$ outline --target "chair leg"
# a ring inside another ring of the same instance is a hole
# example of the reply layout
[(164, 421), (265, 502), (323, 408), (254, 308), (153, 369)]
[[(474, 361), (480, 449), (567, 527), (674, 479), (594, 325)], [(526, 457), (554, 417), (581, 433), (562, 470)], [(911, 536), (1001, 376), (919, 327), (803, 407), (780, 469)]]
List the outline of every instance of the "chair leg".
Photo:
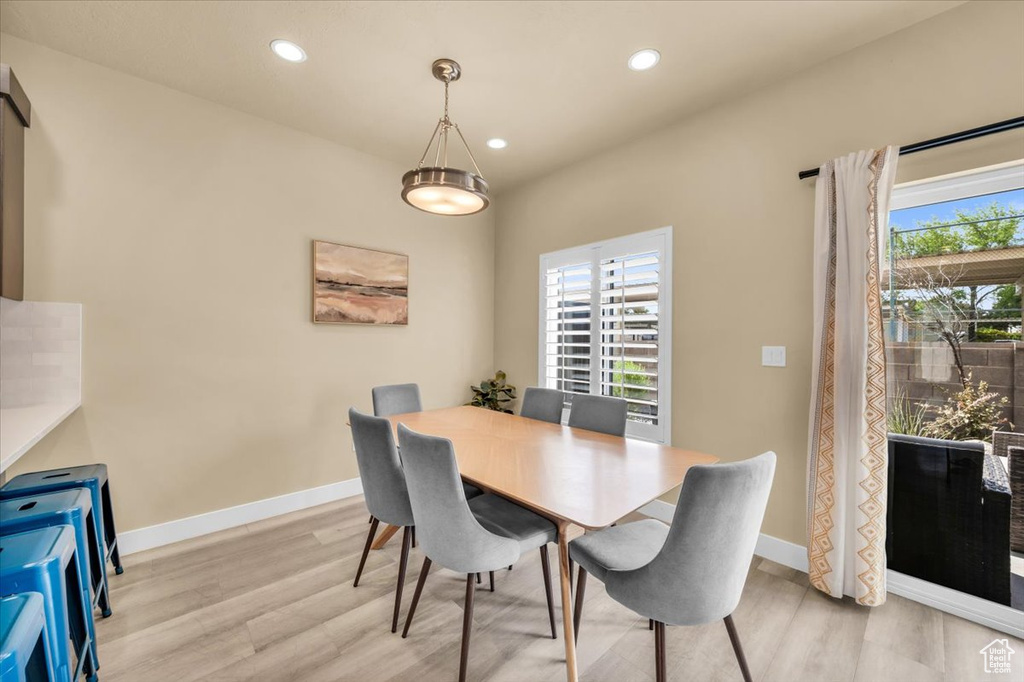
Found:
[(105, 570), (104, 543), (98, 538), (93, 514), (97, 511), (93, 510), (87, 516), (85, 524), (87, 529), (87, 541), (90, 549), (88, 553), (93, 590), (97, 597), (97, 603), (104, 618), (109, 618), (112, 614), (109, 596), (109, 587)]
[(402, 638), (406, 638), (424, 585), (431, 565), (431, 560), (425, 556), (409, 611), (407, 615), (407, 619), (402, 634)]
[(649, 619), (649, 630), (653, 631), (655, 629), (654, 626), (654, 621), (653, 619)]
[(109, 479), (101, 488), (101, 495), (102, 511), (104, 522), (104, 530), (106, 545), (110, 554), (111, 563), (115, 566), (115, 574), (120, 575), (124, 573), (124, 569), (121, 562), (111, 500), (110, 487)]
[(666, 647), (665, 636), (665, 625), (661, 622), (655, 622), (655, 629), (656, 667), (656, 682), (666, 682), (667, 677), (666, 670), (665, 651)]
[(752, 678), (731, 614), (723, 618), (744, 680), (744, 682), (752, 682)]
[(406, 578), (406, 572), (409, 553), (412, 537), (409, 527), (403, 527), (403, 538), (395, 600), (392, 627), (392, 633), (397, 632), (397, 627), (399, 616), (404, 583)]
[(417, 543), (416, 536), (415, 526), (411, 526), (413, 527), (410, 527), (412, 538), (412, 547), (415, 548), (417, 547)]
[(495, 591), (494, 582), (494, 571), (490, 571), (489, 574), (489, 582), (490, 590), (492, 593)]
[(557, 633), (553, 605), (553, 600), (550, 573), (548, 548), (547, 545), (543, 545), (540, 549), (545, 591), (550, 624), (552, 636), (552, 639), (557, 639)]
[(480, 573), (476, 573), (476, 582), (477, 584), (481, 584), (482, 580)]
[(475, 591), (475, 586), (473, 580), (473, 574), (467, 574), (464, 617), (461, 650), (460, 665), (459, 682), (465, 682), (467, 674), (468, 660), (468, 655), (472, 622)]
[(369, 552), (379, 524), (380, 523), (375, 517), (371, 522), (364, 548), (357, 570), (353, 586), (357, 587)]
[(578, 570), (578, 579), (576, 589), (575, 603), (573, 616), (574, 636), (575, 641), (578, 641), (578, 636), (581, 620), (584, 602), (585, 589), (587, 576), (587, 572), (581, 565)]

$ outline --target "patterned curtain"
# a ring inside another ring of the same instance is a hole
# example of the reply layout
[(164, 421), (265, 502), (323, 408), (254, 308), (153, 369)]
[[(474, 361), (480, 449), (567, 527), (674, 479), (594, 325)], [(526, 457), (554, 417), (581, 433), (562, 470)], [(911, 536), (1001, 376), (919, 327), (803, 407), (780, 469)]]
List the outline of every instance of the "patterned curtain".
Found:
[(853, 596), (860, 605), (881, 606), (886, 600), (885, 553), (887, 481), (886, 369), (879, 271), (898, 150), (891, 148), (863, 151), (824, 164), (817, 179), (814, 248), (814, 367), (809, 446), (808, 497), (808, 557), (810, 584), (833, 597)]

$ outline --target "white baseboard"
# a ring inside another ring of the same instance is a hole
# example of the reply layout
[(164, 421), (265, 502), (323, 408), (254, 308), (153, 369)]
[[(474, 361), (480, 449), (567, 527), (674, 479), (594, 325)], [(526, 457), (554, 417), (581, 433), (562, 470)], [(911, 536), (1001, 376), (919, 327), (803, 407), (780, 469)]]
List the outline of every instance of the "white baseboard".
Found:
[(118, 547), (121, 554), (126, 555), (200, 536), (349, 497), (362, 494), (361, 479), (356, 478), (210, 512), (151, 526), (124, 532), (118, 534)]
[(755, 549), (755, 554), (776, 563), (807, 573), (808, 569), (808, 560), (806, 547), (762, 533), (759, 537)]
[[(1024, 638), (1024, 619), (1021, 612), (1006, 606), (890, 570), (887, 573), (887, 588), (888, 592), (1020, 638)], [(769, 560), (806, 573), (808, 569), (806, 547), (761, 533), (755, 548), (755, 554)], [(671, 523), (676, 506), (656, 499), (638, 511), (644, 514), (667, 523)]]

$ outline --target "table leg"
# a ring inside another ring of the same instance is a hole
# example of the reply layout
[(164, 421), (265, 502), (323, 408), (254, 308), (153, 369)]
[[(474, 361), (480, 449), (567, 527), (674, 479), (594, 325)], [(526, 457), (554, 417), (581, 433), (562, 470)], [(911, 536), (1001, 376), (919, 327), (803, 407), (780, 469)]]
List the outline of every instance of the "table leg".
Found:
[(578, 682), (575, 640), (572, 619), (571, 590), (569, 570), (568, 537), (569, 522), (559, 522), (558, 527), (558, 548), (559, 570), (561, 593), (561, 607), (563, 619), (563, 638), (565, 649), (567, 678), (568, 682)]
[(380, 549), (386, 545), (387, 543), (401, 528), (400, 526), (387, 525), (382, 532), (374, 541), (371, 546), (371, 549), (376, 550)]

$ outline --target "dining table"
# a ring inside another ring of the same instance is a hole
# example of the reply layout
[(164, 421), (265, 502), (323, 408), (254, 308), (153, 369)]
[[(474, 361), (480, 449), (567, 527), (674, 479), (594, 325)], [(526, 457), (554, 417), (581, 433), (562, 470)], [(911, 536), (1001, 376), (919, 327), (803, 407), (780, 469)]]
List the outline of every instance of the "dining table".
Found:
[[(399, 423), (417, 432), (451, 440), (462, 479), (488, 492), (498, 494), (552, 521), (557, 527), (559, 572), (567, 680), (577, 682), (578, 676), (572, 620), (569, 533), (573, 525), (589, 531), (605, 528), (680, 485), (691, 466), (718, 462), (717, 456), (642, 440), (615, 436), (472, 406), (460, 406), (388, 416), (395, 432)], [(385, 529), (382, 546), (396, 529)]]

